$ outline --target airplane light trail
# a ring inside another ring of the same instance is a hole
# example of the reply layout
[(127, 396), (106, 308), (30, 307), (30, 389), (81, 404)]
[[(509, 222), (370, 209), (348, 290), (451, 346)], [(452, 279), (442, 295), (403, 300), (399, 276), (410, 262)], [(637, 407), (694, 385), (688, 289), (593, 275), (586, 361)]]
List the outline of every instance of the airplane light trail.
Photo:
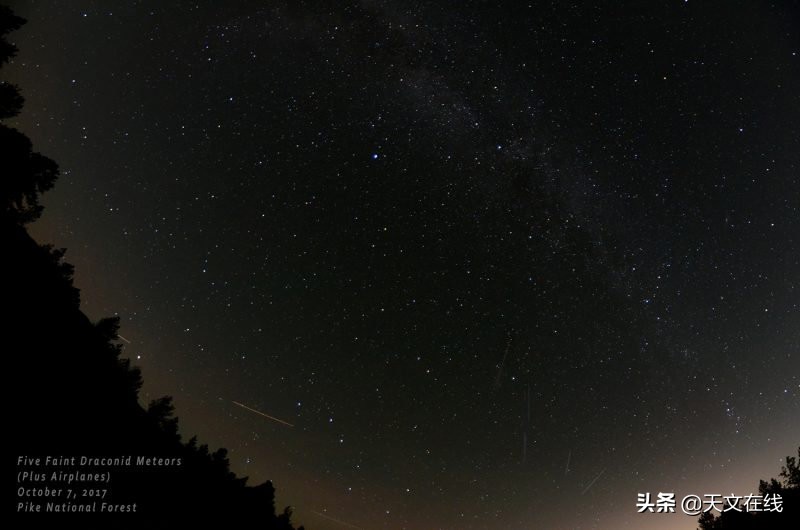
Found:
[(294, 425), (285, 421), (269, 415), (258, 410), (254, 409), (236, 401), (231, 400), (234, 404), (245, 409), (269, 419), (282, 424), (290, 427), (294, 427)]

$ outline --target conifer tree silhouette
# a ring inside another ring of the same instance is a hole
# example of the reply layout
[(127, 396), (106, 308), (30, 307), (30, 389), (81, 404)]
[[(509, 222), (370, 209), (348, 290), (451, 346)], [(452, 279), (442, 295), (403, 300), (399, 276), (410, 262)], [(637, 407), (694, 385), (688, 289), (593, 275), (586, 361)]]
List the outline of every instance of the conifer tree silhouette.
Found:
[[(193, 524), (214, 524), (226, 528), (255, 525), (267, 529), (293, 530), (288, 509), (277, 516), (274, 504), (274, 488), (269, 481), (251, 488), (230, 470), (226, 449), (211, 452), (194, 438), (183, 444), (171, 398), (154, 399), (145, 410), (139, 403), (142, 375), (123, 354), (118, 340), (119, 318), (105, 318), (93, 324), (80, 310), (80, 292), (73, 284), (73, 267), (64, 261), (64, 250), (36, 243), (27, 232), (26, 225), (41, 215), (40, 195), (53, 187), (59, 173), (57, 163), (34, 151), (30, 140), (20, 131), (0, 122), (0, 281), (5, 367), (14, 381), (11, 411), (11, 429), (6, 430), (13, 460), (22, 455), (40, 456), (149, 457), (174, 462), (168, 466), (117, 466), (112, 468), (113, 480), (109, 483), (110, 499), (117, 504), (137, 503), (137, 513), (113, 514), (70, 514), (70, 520), (83, 528), (183, 528)], [(0, 5), (0, 69), (18, 52), (5, 36), (26, 23), (8, 8)], [(0, 121), (19, 115), (24, 101), (17, 86), (0, 81)], [(59, 527), (64, 524), (63, 514), (15, 514), (13, 528)]]
[[(761, 497), (769, 496), (773, 499), (768, 510), (759, 502), (758, 511), (748, 510), (745, 506), (738, 510), (732, 509), (717, 515), (710, 511), (701, 515), (698, 521), (699, 530), (758, 530), (762, 529), (779, 530), (788, 530), (800, 528), (800, 464), (800, 446), (797, 457), (789, 456), (779, 475), (780, 480), (773, 478), (768, 481), (760, 480), (758, 490)], [(774, 511), (776, 495), (779, 496), (780, 511)]]

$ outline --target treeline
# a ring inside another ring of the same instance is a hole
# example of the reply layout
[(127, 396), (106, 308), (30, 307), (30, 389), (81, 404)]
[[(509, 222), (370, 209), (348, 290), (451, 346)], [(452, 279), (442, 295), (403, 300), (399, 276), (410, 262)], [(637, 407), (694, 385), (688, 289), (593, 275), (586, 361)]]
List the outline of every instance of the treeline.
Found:
[[(21, 471), (86, 471), (77, 467), (47, 468), (17, 465), (20, 457), (90, 456), (99, 458), (132, 455), (164, 459), (171, 465), (92, 467), (89, 471), (110, 471), (111, 477), (105, 502), (136, 507), (136, 512), (113, 514), (90, 513), (46, 514), (25, 513), (17, 503), (31, 501), (42, 503), (48, 499), (14, 496), (15, 527), (34, 528), (49, 517), (54, 525), (77, 521), (84, 528), (182, 528), (190, 524), (212, 524), (230, 528), (245, 525), (268, 529), (292, 529), (289, 508), (276, 515), (273, 485), (269, 482), (250, 488), (230, 470), (225, 448), (213, 452), (193, 438), (183, 442), (170, 398), (164, 397), (144, 407), (138, 401), (143, 377), (120, 353), (117, 317), (92, 322), (81, 312), (79, 291), (73, 284), (73, 267), (63, 260), (64, 251), (34, 242), (25, 227), (43, 213), (38, 197), (53, 186), (58, 176), (58, 164), (35, 151), (26, 135), (2, 122), (0, 126), (0, 236), (2, 271), (3, 350), (6, 364), (8, 407), (11, 417), (4, 431), (11, 449), (8, 462)], [(0, 66), (4, 66), (18, 51), (5, 37), (26, 22), (6, 7), (0, 5)], [(17, 87), (0, 81), (0, 121), (12, 118), (21, 111), (24, 101)], [(73, 482), (74, 490), (104, 487), (100, 482)], [(69, 510), (69, 500), (63, 497), (49, 499)], [(16, 487), (37, 488), (29, 481)], [(48, 477), (40, 486), (55, 486)]]
[(699, 519), (699, 530), (795, 530), (800, 528), (800, 446), (797, 457), (789, 456), (779, 475), (780, 479), (773, 478), (768, 481), (760, 480), (758, 489), (759, 493), (757, 497), (770, 499), (769, 506), (764, 502), (755, 502), (746, 503), (744, 499), (737, 504), (736, 509), (729, 506), (723, 507), (722, 513), (716, 514), (711, 511), (702, 514)]

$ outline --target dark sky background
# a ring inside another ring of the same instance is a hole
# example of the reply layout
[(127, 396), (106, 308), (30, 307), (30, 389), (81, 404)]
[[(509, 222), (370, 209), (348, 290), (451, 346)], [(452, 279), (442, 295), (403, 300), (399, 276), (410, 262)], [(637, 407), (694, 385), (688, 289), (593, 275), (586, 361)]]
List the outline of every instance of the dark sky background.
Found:
[[(62, 175), (32, 231), (39, 240), (68, 248), (87, 314), (94, 318), (120, 314), (126, 351), (143, 369), (146, 399), (173, 394), (184, 433), (229, 450), (234, 471), (277, 484), (279, 505), (293, 504), (296, 519), (311, 529), (691, 529), (696, 521), (684, 515), (636, 514), (637, 492), (749, 494), (800, 443), (800, 36), (800, 6), (795, 1), (401, 2), (352, 2), (49, 2), (11, 3), (30, 23), (10, 37), (21, 50), (6, 75), (21, 87), (28, 102), (16, 125), (62, 167)], [(237, 406), (234, 401), (290, 423), (290, 427)]]

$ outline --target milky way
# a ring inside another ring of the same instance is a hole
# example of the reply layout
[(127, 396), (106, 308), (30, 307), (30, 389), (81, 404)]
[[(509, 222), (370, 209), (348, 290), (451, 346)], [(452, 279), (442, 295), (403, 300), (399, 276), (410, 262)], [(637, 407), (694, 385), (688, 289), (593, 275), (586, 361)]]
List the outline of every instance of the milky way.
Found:
[[(60, 162), (62, 175), (33, 231), (40, 240), (68, 248), (86, 312), (94, 318), (119, 313), (127, 352), (143, 369), (146, 399), (173, 394), (183, 433), (229, 449), (234, 471), (277, 484), (278, 503), (295, 505), (295, 519), (311, 528), (695, 528), (687, 516), (636, 514), (636, 492), (749, 493), (797, 448), (800, 405), (800, 316), (796, 295), (800, 278), (800, 41), (795, 4), (696, 2), (521, 3), (500, 7), (484, 2), (362, 2), (330, 4), (315, 2), (197, 6), (191, 3), (38, 3), (13, 7), (30, 22), (12, 36), (21, 52), (7, 70), (27, 99), (18, 124), (40, 151)], [(265, 411), (293, 429), (250, 412)]]

